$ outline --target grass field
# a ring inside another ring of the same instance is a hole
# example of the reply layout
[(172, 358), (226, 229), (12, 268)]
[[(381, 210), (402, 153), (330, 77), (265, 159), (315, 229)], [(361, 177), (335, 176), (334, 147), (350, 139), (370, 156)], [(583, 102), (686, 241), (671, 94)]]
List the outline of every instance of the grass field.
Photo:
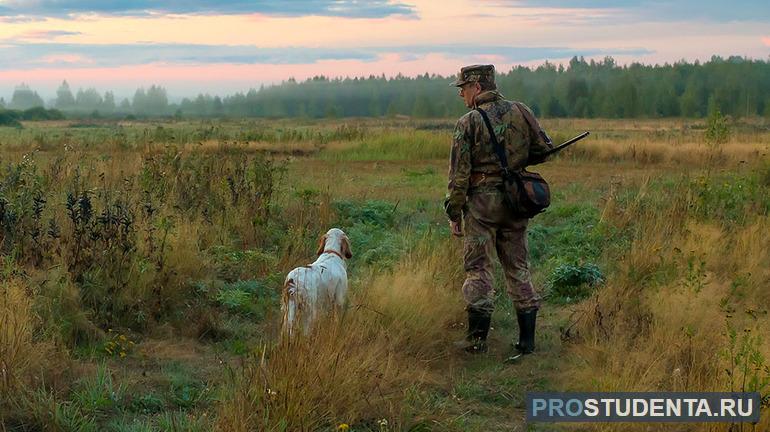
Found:
[[(553, 206), (529, 225), (530, 259), (537, 287), (546, 299), (538, 323), (538, 352), (517, 366), (502, 364), (517, 333), (514, 309), (504, 294), (502, 272), (496, 267), (497, 304), (488, 356), (466, 357), (451, 345), (463, 335), (461, 243), (451, 238), (441, 206), (445, 189), (452, 120), (362, 120), (294, 121), (28, 123), (22, 128), (0, 128), (0, 431), (335, 431), (657, 430), (770, 431), (770, 124), (760, 119), (731, 124), (728, 139), (718, 143), (707, 140), (704, 120), (545, 120), (544, 125), (558, 142), (587, 129), (593, 136), (538, 169), (552, 185)], [(760, 391), (765, 405), (759, 425), (700, 424), (646, 425), (621, 424), (560, 426), (524, 423), (524, 394), (533, 390), (682, 391)], [(332, 225), (345, 229), (352, 242), (349, 307), (308, 340), (278, 342), (280, 290), (284, 275), (295, 266), (312, 262), (317, 238)]]

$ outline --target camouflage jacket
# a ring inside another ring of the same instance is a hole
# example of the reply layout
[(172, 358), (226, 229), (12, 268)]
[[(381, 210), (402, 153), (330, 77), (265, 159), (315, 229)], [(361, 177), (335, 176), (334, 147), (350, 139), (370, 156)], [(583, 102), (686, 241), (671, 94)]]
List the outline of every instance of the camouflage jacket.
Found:
[[(469, 191), (471, 174), (500, 174), (501, 170), (499, 159), (491, 142), (488, 130), (480, 113), (473, 109), (457, 121), (454, 132), (450, 160), (448, 191), (445, 202), (445, 209), (450, 221), (460, 221)], [(552, 147), (550, 140), (537, 123), (530, 126), (521, 110), (513, 102), (503, 99), (502, 95), (494, 90), (479, 94), (476, 98), (476, 105), (487, 113), (497, 139), (506, 149), (509, 169), (516, 170), (544, 161), (543, 153)], [(524, 109), (529, 110), (524, 104), (519, 105)]]

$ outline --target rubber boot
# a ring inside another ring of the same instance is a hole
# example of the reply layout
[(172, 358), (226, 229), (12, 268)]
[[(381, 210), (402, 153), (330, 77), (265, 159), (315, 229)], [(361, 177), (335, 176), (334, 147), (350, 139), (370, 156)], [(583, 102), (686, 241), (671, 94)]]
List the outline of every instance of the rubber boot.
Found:
[(468, 309), (468, 328), (466, 338), (467, 344), (464, 348), (465, 351), (472, 354), (479, 354), (488, 352), (487, 339), (488, 333), (491, 323), (491, 316), (488, 312), (480, 311), (473, 309)]
[(537, 309), (531, 309), (527, 311), (517, 311), (517, 318), (519, 325), (519, 342), (515, 344), (516, 350), (521, 352), (524, 354), (529, 354), (533, 352), (535, 348), (535, 331), (536, 325)]
[(536, 325), (537, 309), (531, 309), (526, 311), (517, 311), (517, 318), (519, 326), (519, 340), (514, 346), (517, 352), (516, 354), (508, 358), (505, 362), (513, 362), (525, 355), (531, 354), (535, 348), (535, 331)]

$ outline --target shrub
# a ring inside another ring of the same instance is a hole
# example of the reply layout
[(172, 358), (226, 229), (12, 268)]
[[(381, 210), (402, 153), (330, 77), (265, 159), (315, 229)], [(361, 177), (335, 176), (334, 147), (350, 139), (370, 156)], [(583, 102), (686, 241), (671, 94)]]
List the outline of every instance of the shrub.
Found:
[(261, 320), (265, 318), (269, 311), (277, 309), (278, 303), (278, 291), (269, 287), (265, 281), (251, 280), (245, 281), (241, 280), (236, 282), (223, 284), (216, 295), (216, 301), (223, 306), (233, 312)]
[(377, 200), (368, 200), (362, 203), (346, 200), (342, 200), (333, 202), (333, 207), (342, 225), (351, 225), (356, 223), (360, 223), (382, 227), (388, 227), (394, 225), (397, 207), (394, 203)]
[(65, 118), (62, 112), (55, 109), (46, 109), (42, 107), (35, 107), (25, 110), (21, 114), (22, 120), (33, 121), (58, 120), (62, 120)]
[(717, 147), (727, 142), (730, 136), (730, 128), (725, 117), (718, 108), (713, 108), (708, 117), (707, 122), (707, 129), (705, 135), (707, 143), (713, 147)]
[(23, 127), (19, 121), (20, 117), (20, 113), (17, 111), (8, 110), (0, 109), (0, 126)]
[(594, 264), (588, 263), (586, 264), (565, 264), (557, 266), (550, 275), (548, 283), (552, 295), (555, 296), (554, 300), (562, 302), (572, 302), (586, 298), (592, 293), (593, 289), (605, 279), (598, 266)]

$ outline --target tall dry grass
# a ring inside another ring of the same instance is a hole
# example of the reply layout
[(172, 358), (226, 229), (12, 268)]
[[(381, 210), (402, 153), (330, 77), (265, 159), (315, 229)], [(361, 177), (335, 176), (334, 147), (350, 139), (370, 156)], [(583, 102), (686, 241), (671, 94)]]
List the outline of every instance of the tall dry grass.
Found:
[[(581, 304), (570, 350), (572, 358), (562, 377), (563, 387), (573, 390), (624, 391), (758, 391), (764, 396), (765, 405), (760, 423), (740, 430), (770, 430), (770, 317), (767, 312), (770, 305), (770, 217), (767, 213), (767, 173), (758, 173), (758, 199), (745, 201), (731, 213), (720, 207), (723, 203), (704, 191), (723, 181), (713, 179), (700, 183), (685, 179), (664, 189), (647, 185), (622, 205), (611, 195), (602, 218), (605, 230), (627, 236), (631, 246), (622, 256), (614, 257), (616, 268), (605, 286), (591, 299)], [(660, 429), (728, 431), (738, 430), (727, 424), (709, 425), (672, 425)], [(594, 425), (589, 430), (649, 430), (647, 425)], [(721, 187), (731, 191), (728, 178)], [(732, 196), (718, 196), (729, 204)]]
[(45, 341), (39, 341), (35, 336), (35, 330), (39, 322), (37, 315), (34, 310), (32, 291), (24, 279), (14, 275), (3, 274), (4, 279), (0, 284), (0, 428), (14, 424), (14, 422), (27, 416), (26, 397), (32, 388), (39, 387), (54, 388), (58, 386), (60, 376), (66, 372), (67, 355), (57, 351), (52, 344)]
[(310, 431), (333, 428), (339, 424), (376, 426), (377, 422), (385, 419), (393, 430), (406, 430), (408, 426), (401, 403), (409, 388), (432, 380), (432, 368), (448, 356), (448, 323), (457, 320), (462, 312), (459, 296), (451, 287), (458, 286), (462, 275), (459, 270), (447, 270), (446, 263), (457, 253), (456, 243), (436, 245), (426, 243), (408, 256), (391, 272), (371, 274), (352, 290), (347, 310), (341, 316), (321, 321), (310, 336), (281, 341), (253, 358), (240, 370), (233, 373), (232, 380), (219, 410), (217, 431)]
[(612, 162), (631, 161), (646, 165), (667, 164), (690, 166), (702, 166), (706, 164), (718, 164), (753, 163), (770, 153), (770, 145), (768, 140), (762, 141), (751, 141), (735, 140), (718, 147), (710, 147), (696, 140), (682, 142), (674, 144), (650, 136), (635, 139), (596, 138), (587, 140), (576, 145), (563, 153), (562, 157), (583, 160), (606, 162)]
[(32, 331), (33, 327), (32, 302), (25, 286), (16, 277), (2, 282), (0, 286), (0, 404), (9, 402), (6, 398), (13, 390), (18, 388), (22, 382), (32, 356)]

